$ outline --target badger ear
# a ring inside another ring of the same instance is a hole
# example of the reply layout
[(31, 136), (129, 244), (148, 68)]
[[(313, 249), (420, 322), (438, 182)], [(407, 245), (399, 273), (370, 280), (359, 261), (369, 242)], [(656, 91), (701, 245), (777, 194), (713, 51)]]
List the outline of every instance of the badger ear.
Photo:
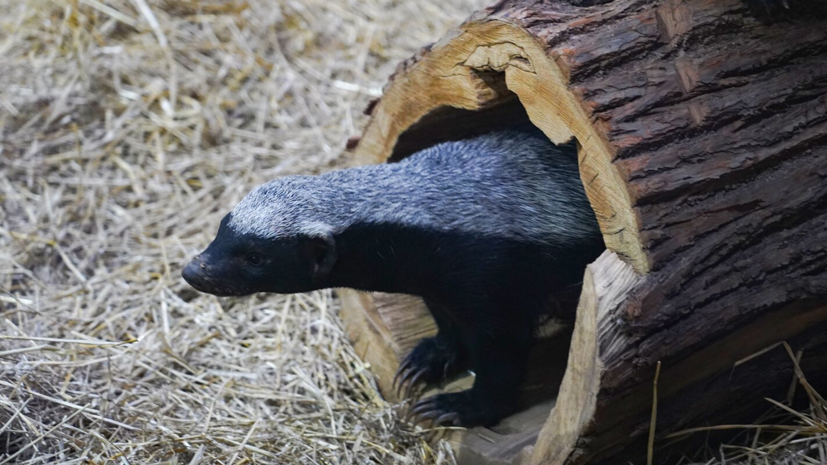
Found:
[(325, 279), (333, 268), (337, 257), (335, 240), (332, 234), (328, 233), (324, 233), (320, 235), (309, 236), (306, 249), (313, 263), (312, 276), (313, 282), (317, 283)]

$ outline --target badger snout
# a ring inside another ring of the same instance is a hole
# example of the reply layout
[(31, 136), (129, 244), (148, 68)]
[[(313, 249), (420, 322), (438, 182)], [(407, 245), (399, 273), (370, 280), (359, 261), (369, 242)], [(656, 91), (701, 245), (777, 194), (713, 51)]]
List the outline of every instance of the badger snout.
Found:
[(182, 276), (185, 281), (193, 287), (204, 292), (204, 286), (206, 279), (206, 275), (207, 267), (203, 255), (198, 255), (188, 264), (185, 267), (182, 271)]

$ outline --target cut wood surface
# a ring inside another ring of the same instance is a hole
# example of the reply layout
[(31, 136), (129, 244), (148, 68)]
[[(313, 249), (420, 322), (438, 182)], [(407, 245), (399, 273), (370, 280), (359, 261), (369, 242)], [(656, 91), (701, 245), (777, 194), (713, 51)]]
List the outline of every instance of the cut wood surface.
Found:
[[(586, 273), (566, 372), (556, 403), (536, 443), (506, 457), (486, 453), (493, 463), (577, 464), (639, 457), (645, 453), (655, 365), (661, 361), (657, 446), (665, 435), (702, 422), (725, 421), (764, 405), (763, 396), (784, 397), (791, 379), (793, 364), (780, 342), (788, 341), (815, 379), (823, 379), (827, 303), (827, 22), (811, 18), (766, 25), (754, 19), (741, 0), (615, 0), (599, 6), (579, 7), (560, 1), (506, 0), (478, 13), (441, 41), (401, 64), (386, 87), (383, 98), (369, 107), (371, 119), (361, 138), (352, 145), (357, 164), (398, 159), (437, 142), (465, 137), (527, 118), (556, 143), (578, 140), (581, 177), (609, 249)], [(377, 373), (383, 393), (391, 395), (387, 388), (401, 356), (434, 327), (425, 310), (406, 298), (347, 293), (343, 313), (350, 332)]]

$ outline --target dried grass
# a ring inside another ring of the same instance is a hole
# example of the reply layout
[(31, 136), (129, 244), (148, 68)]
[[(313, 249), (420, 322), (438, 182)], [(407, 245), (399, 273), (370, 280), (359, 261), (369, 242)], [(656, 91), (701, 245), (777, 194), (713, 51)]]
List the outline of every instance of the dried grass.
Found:
[(280, 175), (341, 167), (345, 139), (359, 132), (364, 120), (360, 110), (379, 90), (395, 64), (482, 5), (482, 0), (397, 2), (392, 0), (238, 0), (230, 1), (168, 0), (0, 1), (0, 253), (0, 463), (440, 463), (452, 461), (447, 446), (427, 447), (421, 432), (411, 430), (377, 394), (369, 371), (343, 336), (335, 297), (328, 291), (292, 296), (262, 295), (244, 299), (218, 298), (193, 292), (179, 277), (181, 265), (209, 242), (221, 216), (253, 186)]
[[(691, 434), (703, 434), (708, 432), (725, 430), (732, 431), (740, 431), (739, 437), (728, 444), (720, 445), (716, 451), (710, 450), (704, 451), (700, 454), (712, 458), (700, 465), (816, 465), (827, 464), (827, 401), (813, 387), (807, 380), (806, 376), (799, 365), (802, 353), (795, 354), (787, 342), (779, 343), (786, 350), (794, 367), (794, 376), (785, 403), (766, 398), (771, 408), (751, 425), (724, 425), (696, 428), (674, 433), (669, 438), (681, 438)], [(805, 410), (799, 411), (791, 408), (797, 391), (800, 396), (806, 396), (809, 402)]]

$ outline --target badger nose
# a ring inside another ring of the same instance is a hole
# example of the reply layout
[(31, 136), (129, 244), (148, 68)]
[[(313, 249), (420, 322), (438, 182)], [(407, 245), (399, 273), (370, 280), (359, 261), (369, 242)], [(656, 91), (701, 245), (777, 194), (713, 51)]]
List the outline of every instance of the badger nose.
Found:
[(200, 280), (201, 276), (201, 271), (203, 267), (202, 262), (200, 256), (196, 257), (183, 269), (182, 274), (183, 279), (193, 286)]

